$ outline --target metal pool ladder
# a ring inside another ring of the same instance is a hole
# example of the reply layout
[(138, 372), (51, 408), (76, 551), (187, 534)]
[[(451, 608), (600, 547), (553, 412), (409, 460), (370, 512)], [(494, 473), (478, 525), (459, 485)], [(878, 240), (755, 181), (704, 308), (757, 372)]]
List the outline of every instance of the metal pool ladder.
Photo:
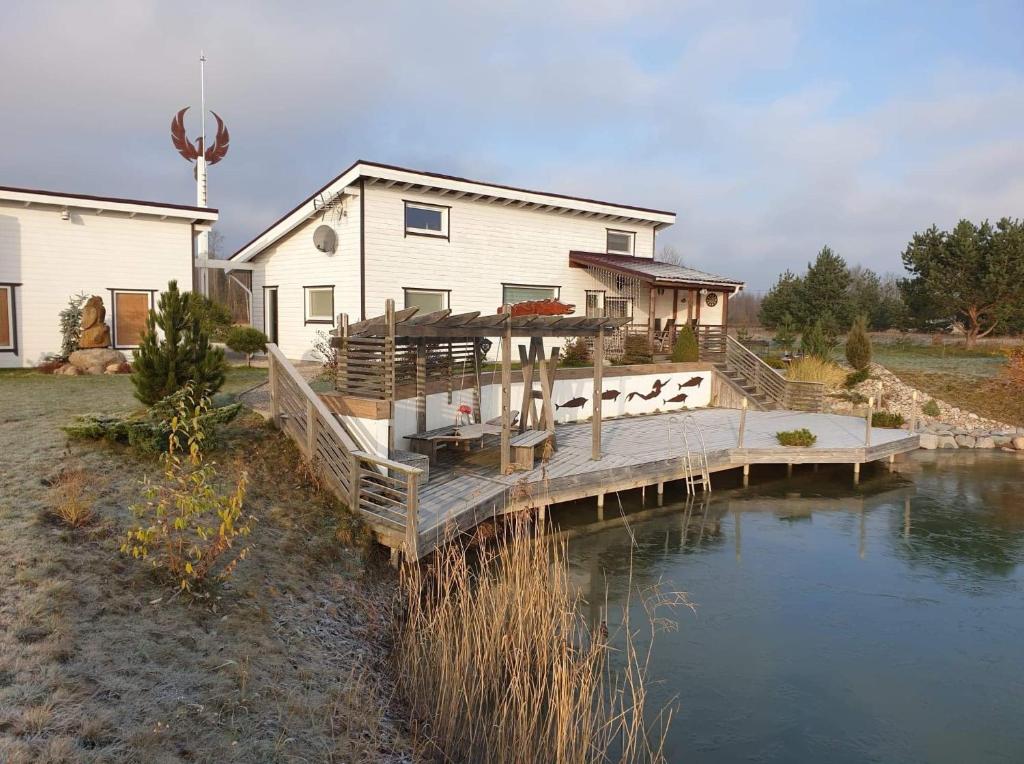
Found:
[[(703, 433), (703, 429), (692, 414), (688, 414), (682, 417), (680, 431), (683, 439), (686, 488), (688, 495), (694, 495), (698, 486), (707, 492), (711, 491), (710, 477), (705, 439)], [(695, 433), (701, 450), (695, 451), (691, 449), (688, 431), (691, 427)], [(677, 421), (677, 417), (670, 417), (670, 423)], [(699, 476), (694, 473), (699, 469)]]

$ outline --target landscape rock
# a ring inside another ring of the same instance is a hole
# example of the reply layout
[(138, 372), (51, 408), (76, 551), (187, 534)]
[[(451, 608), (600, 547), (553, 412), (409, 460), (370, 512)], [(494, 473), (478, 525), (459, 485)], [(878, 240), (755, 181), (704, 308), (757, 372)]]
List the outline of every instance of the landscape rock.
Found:
[(974, 448), (976, 444), (976, 440), (973, 436), (962, 434), (955, 435), (955, 441), (957, 446), (965, 448)]
[(109, 348), (92, 348), (73, 352), (69, 358), (69, 364), (85, 373), (92, 374), (103, 374), (109, 366), (118, 366), (126, 361), (126, 357), (120, 351)]
[(938, 436), (932, 433), (925, 432), (920, 435), (919, 445), (921, 449), (933, 450), (938, 447)]
[(56, 373), (63, 375), (72, 376), (78, 375), (82, 374), (82, 370), (70, 364), (67, 364), (59, 369)]
[(1012, 439), (1011, 445), (1015, 450), (1024, 451), (1024, 436), (1018, 436)]
[(987, 437), (982, 437), (976, 439), (975, 448), (980, 449), (994, 449), (996, 445), (994, 438), (985, 436)]
[(959, 447), (954, 437), (950, 435), (943, 435), (938, 437), (938, 449), (958, 449)]

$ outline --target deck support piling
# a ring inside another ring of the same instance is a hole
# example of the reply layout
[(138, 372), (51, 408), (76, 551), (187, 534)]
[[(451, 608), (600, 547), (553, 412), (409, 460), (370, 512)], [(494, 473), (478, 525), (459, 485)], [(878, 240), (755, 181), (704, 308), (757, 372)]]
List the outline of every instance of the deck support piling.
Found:
[(597, 497), (597, 514), (599, 522), (604, 520), (604, 515), (605, 493), (598, 493), (596, 499)]
[(750, 464), (744, 464), (742, 468), (743, 482), (743, 487), (745, 488), (749, 487), (750, 468)]
[(791, 479), (793, 475), (793, 468), (794, 466), (792, 462), (788, 463), (787, 463), (786, 467), (787, 473), (787, 479)]
[(861, 465), (858, 461), (853, 464), (853, 482), (855, 486), (859, 485), (860, 479)]

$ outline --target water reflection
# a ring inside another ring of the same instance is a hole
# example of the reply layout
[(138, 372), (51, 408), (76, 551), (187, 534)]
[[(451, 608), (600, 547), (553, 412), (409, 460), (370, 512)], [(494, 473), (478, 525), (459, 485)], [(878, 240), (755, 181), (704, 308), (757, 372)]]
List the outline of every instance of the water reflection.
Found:
[(710, 502), (686, 502), (670, 486), (664, 506), (641, 501), (639, 491), (608, 499), (600, 524), (592, 503), (581, 502), (555, 511), (554, 520), (567, 532), (574, 577), (595, 606), (591, 615), (605, 617), (624, 604), (629, 579), (641, 587), (658, 581), (688, 591), (698, 611), (679, 613), (681, 630), (661, 636), (654, 652), (659, 698), (679, 697), (680, 709), (669, 743), (672, 760), (859, 761), (1024, 761), (1024, 735), (1016, 715), (1024, 699), (1024, 666), (1018, 656), (1024, 625), (1024, 460), (1001, 454), (922, 454), (900, 463), (898, 473), (873, 468), (855, 491), (848, 467), (798, 472), (794, 479), (755, 484), (748, 492), (724, 489), (720, 478)]

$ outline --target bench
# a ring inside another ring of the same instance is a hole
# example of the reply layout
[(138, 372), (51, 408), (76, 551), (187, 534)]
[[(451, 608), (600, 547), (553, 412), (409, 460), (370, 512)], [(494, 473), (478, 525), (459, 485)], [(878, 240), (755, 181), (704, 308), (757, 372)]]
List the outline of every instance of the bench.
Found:
[(535, 447), (545, 444), (551, 437), (552, 433), (545, 430), (528, 430), (511, 438), (510, 443), (513, 454), (513, 464), (517, 469), (530, 470), (534, 469)]
[(429, 457), (423, 454), (399, 449), (393, 449), (390, 453), (389, 457), (392, 461), (423, 470), (419, 480), (421, 485), (425, 484), (429, 482)]

